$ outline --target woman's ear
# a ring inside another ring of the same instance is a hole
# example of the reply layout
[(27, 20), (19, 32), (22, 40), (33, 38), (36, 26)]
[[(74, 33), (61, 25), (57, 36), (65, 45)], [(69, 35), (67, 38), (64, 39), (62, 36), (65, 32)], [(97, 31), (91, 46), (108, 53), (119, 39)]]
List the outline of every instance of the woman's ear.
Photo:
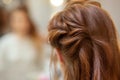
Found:
[(58, 49), (56, 49), (57, 56), (60, 62), (63, 63), (64, 63), (63, 57), (61, 51)]

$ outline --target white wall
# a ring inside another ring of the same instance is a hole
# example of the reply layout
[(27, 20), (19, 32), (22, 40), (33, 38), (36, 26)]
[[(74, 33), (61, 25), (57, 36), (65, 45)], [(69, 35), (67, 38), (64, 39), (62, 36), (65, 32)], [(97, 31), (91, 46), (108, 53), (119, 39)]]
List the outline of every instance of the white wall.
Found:
[(51, 8), (49, 2), (49, 0), (27, 0), (27, 2), (26, 2), (30, 10), (30, 14), (31, 12), (32, 17), (36, 24), (39, 28), (41, 32), (41, 33), (46, 34), (47, 30), (48, 21), (50, 17), (51, 13)]
[(118, 31), (119, 31), (119, 35), (120, 33), (120, 0), (99, 0), (97, 1), (101, 2), (102, 6), (108, 11), (112, 18), (116, 26)]

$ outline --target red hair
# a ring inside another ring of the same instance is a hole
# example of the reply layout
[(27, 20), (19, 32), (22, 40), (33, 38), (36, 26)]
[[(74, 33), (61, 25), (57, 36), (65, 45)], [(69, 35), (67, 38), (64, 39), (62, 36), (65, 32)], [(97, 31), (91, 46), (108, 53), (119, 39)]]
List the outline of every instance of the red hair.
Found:
[(117, 38), (116, 34), (116, 30), (112, 20), (106, 11), (102, 8), (101, 7), (100, 3), (86, 0), (88, 1), (75, 1), (71, 2), (66, 6), (64, 10), (60, 12), (52, 18), (50, 22), (48, 27), (49, 33), (49, 40), (51, 45), (55, 48), (59, 49), (62, 57), (65, 63), (64, 64), (64, 80), (119, 80), (120, 78), (120, 52), (118, 46)]

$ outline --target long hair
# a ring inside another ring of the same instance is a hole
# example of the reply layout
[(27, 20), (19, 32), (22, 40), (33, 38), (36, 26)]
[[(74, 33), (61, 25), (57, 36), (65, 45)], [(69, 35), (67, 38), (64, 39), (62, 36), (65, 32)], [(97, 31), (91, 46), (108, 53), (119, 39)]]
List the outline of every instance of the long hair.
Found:
[[(49, 35), (49, 41), (52, 46), (57, 49), (59, 49), (64, 62), (63, 64), (64, 66), (64, 80), (119, 80), (120, 78), (120, 54), (117, 40), (116, 31), (114, 24), (112, 20), (106, 11), (102, 8), (101, 7), (100, 3), (93, 1), (89, 1), (85, 0), (87, 1), (75, 1), (71, 2), (66, 5), (65, 9), (55, 15), (51, 20), (48, 27)], [(54, 56), (52, 56), (52, 59), (54, 63)]]
[(7, 11), (2, 7), (0, 7), (0, 37), (3, 36), (4, 32), (5, 34), (6, 27), (6, 23)]

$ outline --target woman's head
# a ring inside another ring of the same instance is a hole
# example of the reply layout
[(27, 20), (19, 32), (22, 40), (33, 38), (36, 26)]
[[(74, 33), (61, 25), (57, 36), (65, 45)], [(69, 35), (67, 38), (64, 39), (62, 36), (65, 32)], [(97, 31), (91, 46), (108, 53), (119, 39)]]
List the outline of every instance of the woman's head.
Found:
[(57, 50), (57, 54), (59, 54), (59, 57), (64, 67), (64, 79), (67, 80), (118, 80), (119, 70), (119, 62), (118, 60), (119, 56), (119, 52), (116, 34), (115, 27), (111, 19), (105, 10), (101, 8), (101, 7), (100, 3), (94, 1), (90, 1), (86, 0), (87, 1), (75, 1), (68, 3), (68, 4), (63, 11), (60, 12), (53, 17), (49, 24), (49, 29), (48, 27), (49, 33), (49, 40), (51, 45)]
[(15, 9), (10, 13), (9, 22), (11, 27), (13, 31), (26, 35), (26, 34), (29, 35), (27, 34), (32, 35), (36, 32), (35, 27), (33, 24), (33, 23), (29, 16), (28, 9), (27, 11), (26, 7), (22, 6), (20, 7), (19, 7)]

